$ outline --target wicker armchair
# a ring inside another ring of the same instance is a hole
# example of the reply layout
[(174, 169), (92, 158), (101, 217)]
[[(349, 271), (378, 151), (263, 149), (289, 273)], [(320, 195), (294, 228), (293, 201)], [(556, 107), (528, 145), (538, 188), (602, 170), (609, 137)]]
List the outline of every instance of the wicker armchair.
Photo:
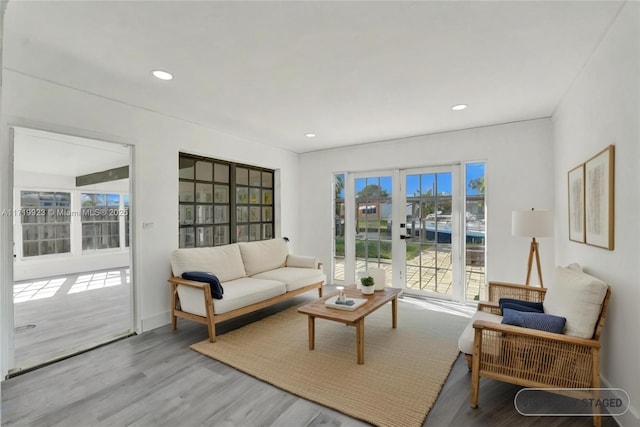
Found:
[[(465, 355), (472, 371), (471, 390), (471, 407), (478, 407), (480, 376), (527, 387), (542, 388), (569, 388), (573, 389), (600, 388), (599, 357), (600, 337), (612, 288), (607, 285), (606, 292), (592, 338), (588, 339), (530, 329), (482, 320), (475, 320), (473, 324), (474, 334), (472, 355)], [(542, 302), (547, 289), (504, 283), (489, 283), (489, 302), (479, 304), (478, 310), (499, 315), (500, 311), (497, 301), (504, 297), (531, 301)], [(573, 398), (597, 398), (596, 392), (582, 390), (570, 393)], [(601, 418), (599, 413), (594, 413), (593, 426), (601, 426)]]

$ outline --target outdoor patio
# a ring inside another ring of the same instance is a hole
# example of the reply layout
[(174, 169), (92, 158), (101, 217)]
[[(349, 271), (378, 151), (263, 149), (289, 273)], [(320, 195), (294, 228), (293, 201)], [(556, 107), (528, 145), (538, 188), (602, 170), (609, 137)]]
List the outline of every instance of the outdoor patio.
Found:
[[(439, 251), (436, 258), (436, 251), (424, 250), (419, 256), (407, 261), (406, 278), (408, 288), (427, 291), (451, 296), (452, 286), (451, 253)], [(467, 301), (486, 299), (485, 294), (485, 265), (472, 264), (465, 267), (465, 281), (466, 285), (465, 296)], [(335, 280), (344, 280), (344, 258), (335, 258)], [(392, 281), (391, 265), (383, 260), (380, 265), (369, 262), (370, 267), (378, 267), (386, 270), (386, 282), (388, 286)], [(366, 264), (364, 260), (356, 260), (356, 271), (366, 271)], [(422, 270), (422, 277), (419, 276)]]

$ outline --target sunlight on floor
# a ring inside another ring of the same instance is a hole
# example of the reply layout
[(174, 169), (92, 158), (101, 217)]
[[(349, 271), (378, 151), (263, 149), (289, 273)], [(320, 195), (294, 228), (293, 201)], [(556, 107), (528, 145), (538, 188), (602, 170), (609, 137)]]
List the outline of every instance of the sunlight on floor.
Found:
[(477, 309), (475, 306), (469, 306), (446, 301), (439, 301), (431, 298), (427, 299), (405, 295), (401, 298), (403, 302), (417, 306), (428, 310), (442, 312), (462, 317), (471, 318)]
[(13, 299), (15, 304), (45, 298), (53, 297), (67, 279), (66, 277), (62, 278), (59, 278), (47, 280), (42, 280), (17, 284), (14, 285), (14, 297)]
[[(105, 287), (119, 286), (123, 284), (121, 271), (118, 270), (80, 275), (72, 285), (67, 294), (71, 294), (88, 291), (89, 290), (107, 288)], [(125, 275), (128, 282), (129, 277), (127, 268)]]

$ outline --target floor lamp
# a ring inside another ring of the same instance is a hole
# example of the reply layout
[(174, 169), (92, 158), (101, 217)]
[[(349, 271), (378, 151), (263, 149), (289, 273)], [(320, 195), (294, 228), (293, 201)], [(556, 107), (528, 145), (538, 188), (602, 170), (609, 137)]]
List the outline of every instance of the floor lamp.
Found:
[(551, 237), (553, 234), (553, 216), (551, 211), (536, 211), (532, 209), (528, 211), (512, 211), (512, 232), (513, 236), (532, 237), (528, 259), (526, 280), (525, 284), (529, 285), (531, 274), (533, 259), (535, 257), (540, 286), (543, 287), (543, 283), (541, 269), (538, 243), (535, 238), (546, 237)]

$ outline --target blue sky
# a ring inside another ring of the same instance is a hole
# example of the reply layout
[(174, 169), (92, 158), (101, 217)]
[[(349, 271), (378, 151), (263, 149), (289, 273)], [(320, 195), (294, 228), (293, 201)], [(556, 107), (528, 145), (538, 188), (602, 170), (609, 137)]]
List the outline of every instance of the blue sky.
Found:
[[(452, 190), (451, 173), (439, 173), (435, 174), (412, 175), (408, 176), (406, 185), (407, 195), (412, 195), (420, 190), (424, 194), (430, 189), (437, 189), (437, 193), (451, 194)], [(360, 191), (367, 185), (374, 184), (379, 185), (390, 194), (392, 193), (392, 186), (391, 177), (374, 177), (370, 178), (355, 179), (356, 192)], [(473, 179), (484, 176), (484, 163), (470, 163), (465, 165), (466, 169), (467, 194), (472, 195), (479, 194), (469, 187), (469, 182)], [(344, 197), (344, 189), (339, 196)]]

